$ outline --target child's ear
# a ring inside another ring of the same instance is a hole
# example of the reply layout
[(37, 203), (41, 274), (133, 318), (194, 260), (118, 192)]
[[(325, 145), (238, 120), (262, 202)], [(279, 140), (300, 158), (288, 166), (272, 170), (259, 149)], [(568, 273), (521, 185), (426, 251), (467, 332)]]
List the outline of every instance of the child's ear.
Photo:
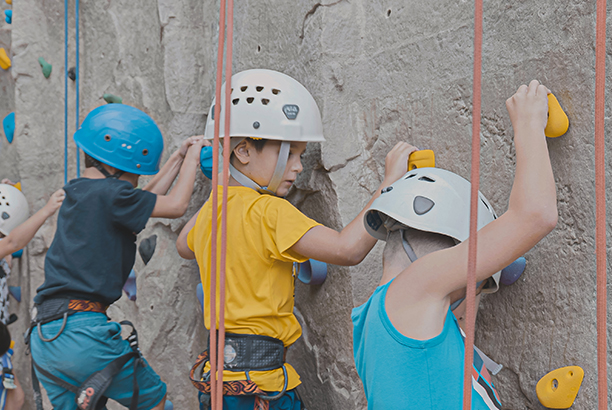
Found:
[(249, 163), (250, 162), (249, 147), (248, 140), (244, 139), (235, 147), (233, 152), (235, 156), (241, 164), (245, 165)]

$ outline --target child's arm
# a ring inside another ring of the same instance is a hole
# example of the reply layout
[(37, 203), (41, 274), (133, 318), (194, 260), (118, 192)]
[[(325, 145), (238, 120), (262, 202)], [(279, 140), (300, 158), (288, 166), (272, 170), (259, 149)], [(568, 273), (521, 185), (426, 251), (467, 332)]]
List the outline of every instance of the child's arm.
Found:
[(177, 239), (176, 244), (177, 250), (180, 256), (185, 259), (195, 259), (195, 254), (189, 247), (187, 243), (187, 237), (189, 233), (194, 226), (199, 215), (200, 211), (198, 211), (187, 223), (183, 228), (180, 233)]
[(197, 140), (203, 139), (203, 136), (193, 136), (183, 141), (179, 149), (174, 152), (166, 162), (161, 169), (147, 184), (143, 189), (144, 190), (160, 195), (165, 195), (169, 189), (178, 174), (190, 146), (194, 144)]
[(407, 171), (408, 156), (417, 149), (413, 146), (401, 141), (387, 154), (385, 162), (385, 178), (371, 199), (363, 209), (341, 232), (322, 226), (317, 226), (309, 230), (291, 249), (304, 257), (338, 265), (350, 266), (360, 263), (374, 246), (376, 241), (366, 230), (363, 221), (365, 212), (376, 198), (381, 195), (381, 189), (389, 186), (403, 176)]
[(23, 223), (11, 231), (0, 243), (0, 259), (1, 259), (25, 247), (34, 236), (38, 230), (48, 218), (54, 214), (61, 205), (65, 197), (65, 193), (62, 188), (53, 194), (46, 205)]
[[(544, 130), (547, 120), (547, 88), (533, 80), (528, 87), (523, 85), (506, 103), (514, 129), (516, 153), (516, 172), (507, 212), (478, 231), (476, 281), (483, 280), (504, 267), (529, 250), (555, 227), (557, 221), (556, 190)], [(450, 293), (467, 285), (468, 239), (459, 245), (429, 254), (419, 259), (400, 274), (390, 286), (386, 299), (387, 312), (396, 329), (412, 338), (427, 339), (439, 334), (448, 309)]]
[(151, 217), (172, 218), (179, 218), (186, 212), (193, 190), (196, 172), (199, 166), (200, 153), (201, 149), (205, 142), (202, 138), (194, 140), (188, 150), (180, 170), (179, 178), (176, 184), (168, 195), (158, 195)]

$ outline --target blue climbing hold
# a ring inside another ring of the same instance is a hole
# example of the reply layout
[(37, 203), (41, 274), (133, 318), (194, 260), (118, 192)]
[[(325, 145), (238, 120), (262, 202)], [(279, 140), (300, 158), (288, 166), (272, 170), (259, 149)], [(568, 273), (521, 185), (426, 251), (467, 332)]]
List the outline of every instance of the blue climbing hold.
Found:
[(132, 269), (125, 284), (123, 288), (123, 290), (131, 301), (135, 301), (137, 297), (136, 276), (136, 272)]
[(201, 283), (200, 282), (197, 286), (196, 292), (202, 311), (203, 312), (204, 312), (203, 305), (203, 288)]
[(4, 133), (9, 143), (12, 143), (14, 135), (15, 127), (15, 113), (11, 111), (3, 120), (3, 127)]
[(9, 286), (9, 294), (14, 297), (17, 302), (21, 302), (21, 287), (19, 286)]
[(524, 257), (520, 257), (501, 271), (500, 282), (504, 285), (511, 285), (517, 281), (520, 277), (524, 271), (526, 266), (526, 260)]
[(4, 11), (5, 15), (5, 21), (9, 24), (13, 23), (12, 22), (12, 10), (6, 10)]
[(23, 249), (19, 250), (13, 253), (12, 256), (14, 258), (21, 258), (23, 254)]
[(213, 157), (213, 148), (210, 146), (204, 146), (201, 151), (200, 158), (200, 166), (201, 170), (207, 178), (212, 179)]
[(327, 273), (327, 264), (316, 260), (311, 259), (298, 265), (298, 279), (305, 284), (312, 285), (319, 285), (323, 283), (326, 279)]
[(172, 410), (174, 409), (173, 404), (170, 400), (166, 400), (164, 408), (164, 410)]

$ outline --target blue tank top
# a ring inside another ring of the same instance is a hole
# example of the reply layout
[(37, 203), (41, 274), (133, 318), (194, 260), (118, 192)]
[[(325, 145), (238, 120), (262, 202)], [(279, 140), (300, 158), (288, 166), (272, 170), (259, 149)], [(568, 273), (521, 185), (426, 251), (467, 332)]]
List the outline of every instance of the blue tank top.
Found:
[[(385, 310), (385, 297), (390, 283), (378, 287), (366, 303), (352, 310), (354, 358), (357, 370), (364, 386), (369, 410), (420, 410), (461, 409), (463, 396), (464, 341), (459, 327), (453, 314), (449, 309), (442, 332), (437, 336), (428, 340), (415, 340), (402, 335), (392, 324)], [(474, 366), (472, 374), (472, 410), (502, 409), (490, 376), (479, 355), (475, 352)]]

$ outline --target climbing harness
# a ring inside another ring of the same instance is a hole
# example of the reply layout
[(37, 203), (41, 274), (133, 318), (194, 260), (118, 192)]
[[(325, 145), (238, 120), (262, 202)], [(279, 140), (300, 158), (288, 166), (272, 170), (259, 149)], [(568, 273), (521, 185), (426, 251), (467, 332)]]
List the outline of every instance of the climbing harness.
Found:
[[(321, 117), (317, 104), (308, 90), (300, 83), (288, 75), (271, 70), (261, 69), (252, 69), (235, 74), (231, 80), (231, 101), (230, 152), (246, 137), (281, 141), (277, 162), (273, 175), (267, 186), (261, 186), (229, 164), (230, 175), (240, 184), (262, 193), (275, 195), (285, 171), (289, 154), (291, 142), (320, 142), (324, 141)], [(205, 138), (212, 139), (214, 128), (219, 121), (215, 121), (216, 103), (215, 98), (210, 109), (205, 130)], [(225, 104), (225, 98), (221, 96), (221, 105)], [(221, 125), (221, 132), (225, 132), (225, 127)], [(221, 89), (227, 88), (225, 82)]]
[(596, 261), (597, 283), (597, 356), (598, 380), (598, 410), (608, 409), (607, 343), (607, 294), (606, 213), (605, 155), (605, 76), (606, 66), (605, 62), (607, 54), (606, 49), (606, 0), (598, 0), (596, 10), (596, 45), (595, 84), (595, 182), (596, 204)]
[[(137, 331), (131, 322), (125, 320), (118, 323), (121, 325), (130, 326), (133, 330), (127, 339), (132, 351), (116, 358), (100, 371), (95, 372), (78, 386), (69, 383), (37, 365), (32, 356), (32, 384), (35, 395), (36, 406), (37, 410), (43, 410), (40, 384), (36, 372), (44, 376), (63, 388), (74, 393), (77, 406), (79, 410), (102, 410), (109, 399), (103, 395), (113, 379), (130, 359), (134, 358), (133, 394), (129, 410), (136, 410), (138, 405), (139, 388), (137, 383), (136, 370), (138, 366), (147, 366), (138, 345)], [(88, 312), (105, 313), (108, 307), (99, 302), (64, 298), (54, 298), (45, 300), (40, 304), (35, 305), (32, 311), (32, 322), (24, 337), (25, 344), (29, 346), (31, 333), (36, 330), (42, 342), (51, 342), (57, 339), (63, 332), (67, 323), (68, 317), (77, 312)], [(60, 330), (53, 337), (45, 338), (42, 333), (41, 325), (61, 319), (62, 323)]]
[[(244, 334), (237, 334), (225, 333), (224, 362), (224, 371), (245, 372), (247, 380), (223, 382), (223, 394), (235, 396), (244, 395), (256, 395), (256, 409), (267, 409), (270, 401), (276, 400), (283, 396), (287, 389), (288, 381), (287, 372), (285, 365), (286, 348), (281, 340), (267, 336)], [(203, 366), (209, 360), (210, 340), (209, 338), (209, 346), (207, 350), (200, 354), (190, 373), (191, 382), (201, 393), (200, 400), (206, 404), (210, 402), (211, 388), (211, 371), (203, 373)], [(258, 387), (250, 378), (250, 371), (266, 371), (282, 369), (284, 377), (284, 384), (281, 391), (273, 395), (269, 395)], [(198, 373), (200, 365), (202, 368)]]

